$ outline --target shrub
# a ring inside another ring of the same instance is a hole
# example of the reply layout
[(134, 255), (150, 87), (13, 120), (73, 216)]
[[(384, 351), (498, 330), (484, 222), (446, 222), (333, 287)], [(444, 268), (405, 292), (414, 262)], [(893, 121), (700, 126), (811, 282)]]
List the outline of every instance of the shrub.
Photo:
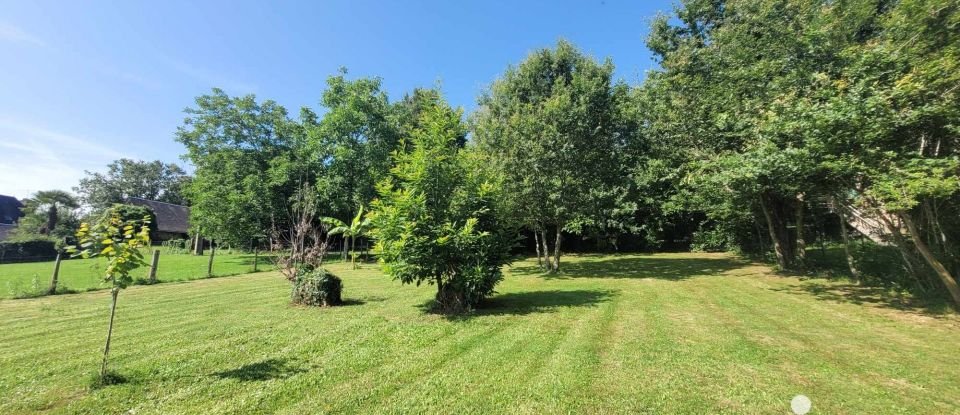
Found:
[(305, 267), (297, 272), (292, 288), (291, 299), (294, 304), (313, 306), (334, 306), (342, 304), (342, 291), (343, 285), (341, 279), (322, 268), (313, 270), (308, 267)]
[(10, 261), (50, 260), (57, 256), (58, 248), (58, 242), (52, 238), (41, 236), (33, 236), (19, 238), (12, 240), (0, 242), (0, 260), (5, 262)]

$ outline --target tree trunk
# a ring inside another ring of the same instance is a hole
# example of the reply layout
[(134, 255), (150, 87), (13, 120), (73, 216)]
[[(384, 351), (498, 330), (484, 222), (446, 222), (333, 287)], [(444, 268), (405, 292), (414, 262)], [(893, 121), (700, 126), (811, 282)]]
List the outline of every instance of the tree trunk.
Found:
[(559, 272), (560, 270), (561, 242), (562, 240), (562, 230), (563, 226), (560, 224), (557, 225), (554, 251), (554, 255), (553, 272)]
[(112, 300), (110, 316), (108, 328), (108, 332), (104, 350), (103, 358), (100, 370), (100, 379), (104, 380), (107, 373), (107, 365), (113, 329), (116, 305), (120, 288), (114, 287), (111, 291)]
[(841, 235), (843, 240), (844, 250), (848, 266), (852, 276), (857, 284), (860, 284), (861, 280), (859, 272), (856, 267), (855, 262), (850, 249), (850, 245), (847, 227), (846, 217), (842, 207), (839, 203), (835, 203), (836, 210), (840, 219)]
[(544, 263), (546, 271), (551, 272), (553, 269), (553, 264), (549, 252), (549, 248), (547, 243), (547, 239), (546, 226), (540, 230), (541, 234), (540, 240), (542, 245), (544, 258)]
[(806, 255), (806, 245), (804, 235), (804, 214), (805, 206), (804, 193), (797, 194), (796, 221), (796, 257), (798, 265), (802, 268), (805, 267)]
[(539, 238), (539, 231), (536, 229), (534, 229), (533, 233), (535, 241), (535, 247), (537, 258), (538, 264), (542, 269), (543, 265), (543, 262), (541, 256), (541, 252)]
[(949, 292), (955, 305), (960, 306), (960, 288), (951, 274), (933, 254), (922, 238), (909, 213), (904, 213), (899, 215), (908, 228), (911, 238), (917, 249), (928, 263), (935, 271)]
[(54, 230), (58, 222), (58, 213), (56, 205), (52, 205), (48, 209), (47, 215), (46, 232), (45, 234), (51, 234)]
[(923, 284), (923, 277), (918, 274), (914, 266), (915, 259), (908, 247), (904, 238), (899, 229), (884, 213), (880, 212), (877, 216), (890, 231), (894, 241), (894, 243), (901, 255), (909, 274), (920, 283)]
[(60, 269), (61, 263), (61, 253), (58, 252), (55, 262), (54, 270), (52, 275), (51, 284), (48, 290), (47, 295), (55, 295), (58, 284), (58, 277)]
[(203, 255), (204, 248), (203, 247), (203, 239), (200, 232), (199, 233), (199, 229), (195, 236), (194, 241), (194, 255), (201, 256)]
[(211, 277), (212, 275), (212, 271), (215, 253), (216, 248), (212, 239), (211, 241), (211, 248), (208, 263), (207, 277)]
[(350, 250), (352, 269), (357, 269), (356, 263), (355, 242), (356, 237), (351, 237), (351, 241)]
[(789, 270), (792, 266), (789, 249), (785, 246), (785, 241), (783, 236), (786, 232), (781, 229), (783, 225), (778, 213), (774, 211), (773, 206), (769, 206), (765, 196), (760, 196), (760, 204), (768, 226), (768, 232), (772, 242), (776, 256), (778, 265), (781, 270)]

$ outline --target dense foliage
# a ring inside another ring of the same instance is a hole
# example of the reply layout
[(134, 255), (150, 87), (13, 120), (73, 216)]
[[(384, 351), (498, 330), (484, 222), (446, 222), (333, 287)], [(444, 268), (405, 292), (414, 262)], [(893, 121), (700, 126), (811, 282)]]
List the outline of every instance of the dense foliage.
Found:
[(0, 262), (35, 261), (47, 261), (56, 257), (59, 247), (58, 242), (48, 237), (42, 236), (26, 236), (20, 235), (10, 240), (0, 241)]
[(494, 291), (494, 287), (502, 278), (501, 267), (509, 261), (510, 237), (508, 230), (500, 221), (493, 200), (496, 194), (492, 186), (468, 167), (468, 158), (460, 140), (466, 129), (461, 119), (462, 110), (455, 110), (437, 98), (431, 106), (422, 111), (419, 124), (406, 139), (410, 152), (396, 152), (396, 162), (390, 176), (378, 185), (380, 198), (374, 201), (371, 214), (372, 232), (385, 273), (404, 283), (427, 283), (437, 285), (436, 309), (446, 312), (460, 312), (469, 310)]
[[(922, 287), (929, 272), (922, 270), (924, 262), (959, 303), (960, 292), (952, 278), (960, 269), (956, 254), (958, 193), (958, 128), (957, 53), (960, 41), (955, 28), (960, 18), (958, 3), (925, 0), (829, 2), (797, 1), (691, 1), (684, 2), (673, 21), (665, 16), (655, 22), (647, 45), (657, 54), (662, 69), (652, 73), (638, 92), (646, 132), (658, 155), (684, 173), (674, 184), (687, 209), (705, 213), (707, 230), (725, 235), (717, 243), (724, 248), (744, 248), (750, 240), (767, 239), (782, 269), (802, 269), (805, 265), (805, 245), (810, 233), (806, 211), (815, 210), (870, 217), (882, 224), (884, 237), (900, 249), (906, 269)], [(766, 236), (752, 232), (763, 226)]]
[(334, 306), (342, 304), (342, 296), (343, 284), (341, 279), (333, 274), (322, 268), (315, 269), (307, 268), (302, 268), (298, 272), (293, 283), (291, 294), (291, 300), (294, 304), (310, 306)]
[[(363, 222), (355, 213), (363, 206), (374, 207), (372, 236), (378, 239), (379, 254), (391, 273), (405, 282), (461, 281), (468, 261), (482, 269), (500, 263), (510, 242), (491, 250), (489, 240), (500, 240), (505, 229), (520, 230), (546, 270), (559, 272), (561, 252), (568, 247), (725, 250), (770, 257), (783, 270), (804, 271), (816, 266), (806, 255), (811, 242), (843, 242), (851, 276), (861, 281), (861, 250), (849, 247), (855, 237), (897, 249), (905, 278), (896, 278), (898, 287), (950, 294), (960, 304), (956, 275), (960, 274), (960, 74), (960, 6), (956, 0), (857, 0), (837, 3), (807, 0), (687, 0), (653, 21), (647, 43), (659, 64), (638, 87), (615, 80), (613, 62), (594, 59), (562, 40), (553, 48), (536, 50), (492, 83), (465, 127), (462, 115), (446, 107), (438, 90), (418, 89), (392, 103), (376, 78), (348, 79), (345, 71), (330, 77), (320, 100), (324, 111), (303, 108), (295, 120), (276, 102), (229, 96), (219, 90), (198, 98), (177, 134), (197, 172), (186, 193), (193, 203), (192, 224), (206, 234), (238, 246), (267, 237), (274, 246), (290, 246), (290, 229), (309, 229), (313, 245), (303, 252), (325, 252), (332, 228), (345, 254), (363, 233), (340, 232)], [(468, 307), (493, 290), (497, 273), (476, 271), (475, 296), (454, 299)], [(317, 199), (308, 214), (293, 208), (305, 187), (313, 190)]]
[(109, 163), (105, 173), (86, 171), (86, 175), (74, 189), (83, 203), (94, 210), (102, 210), (118, 203), (126, 203), (132, 197), (181, 205), (188, 204), (183, 191), (191, 179), (182, 168), (175, 164), (167, 164), (160, 161), (143, 161), (123, 158)]

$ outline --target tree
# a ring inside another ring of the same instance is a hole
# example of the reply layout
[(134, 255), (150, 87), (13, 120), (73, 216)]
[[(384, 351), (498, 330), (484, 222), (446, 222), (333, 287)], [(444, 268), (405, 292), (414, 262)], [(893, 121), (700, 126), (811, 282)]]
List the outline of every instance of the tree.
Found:
[(182, 168), (175, 164), (166, 164), (158, 160), (150, 162), (123, 158), (108, 164), (106, 173), (85, 171), (86, 177), (81, 179), (79, 185), (74, 188), (83, 203), (95, 210), (103, 210), (117, 203), (126, 203), (127, 199), (132, 197), (183, 205), (188, 204), (184, 193), (191, 179)]
[(373, 201), (371, 215), (372, 235), (376, 242), (375, 248), (386, 273), (405, 284), (429, 283), (437, 285), (436, 308), (442, 312), (455, 313), (469, 310), (485, 297), (493, 293), (494, 287), (502, 278), (501, 267), (509, 262), (510, 237), (508, 231), (500, 220), (493, 199), (496, 195), (489, 182), (467, 169), (458, 142), (466, 130), (461, 120), (462, 110), (454, 110), (442, 101), (423, 112), (418, 128), (408, 138), (411, 150), (405, 153), (399, 152), (395, 155), (396, 163), (389, 176), (378, 185), (379, 199)]
[(356, 260), (357, 254), (355, 251), (355, 242), (357, 237), (361, 237), (365, 235), (370, 225), (369, 219), (363, 217), (364, 209), (362, 205), (356, 214), (349, 224), (332, 217), (325, 217), (320, 220), (333, 228), (328, 231), (328, 235), (343, 235), (344, 239), (344, 248), (343, 252), (345, 256), (348, 250), (350, 251), (352, 269), (356, 269)]
[(286, 109), (271, 100), (259, 104), (253, 95), (238, 97), (227, 96), (222, 90), (214, 89), (212, 94), (196, 98), (197, 108), (187, 108), (188, 117), (177, 131), (176, 139), (187, 148), (187, 158), (196, 166), (195, 177), (189, 185), (186, 193), (191, 202), (191, 224), (202, 233), (231, 244), (243, 246), (256, 237), (267, 233), (277, 222), (287, 219), (280, 214), (297, 188), (291, 182), (300, 178), (295, 175), (286, 175), (290, 155), (294, 146), (303, 141), (303, 127), (288, 118)]
[[(479, 148), (490, 155), (488, 159), (497, 163), (503, 176), (504, 191), (518, 220), (539, 234), (548, 270), (559, 271), (562, 236), (564, 229), (577, 231), (588, 225), (604, 231), (611, 211), (618, 207), (617, 200), (629, 184), (628, 161), (635, 153), (635, 135), (638, 130), (625, 115), (629, 104), (629, 87), (612, 81), (613, 65), (609, 60), (599, 63), (581, 53), (568, 42), (560, 41), (556, 48), (536, 51), (517, 67), (511, 67), (479, 100), (480, 108), (474, 119), (474, 132)], [(555, 231), (552, 256), (549, 252), (547, 230)]]
[(65, 233), (59, 232), (58, 226), (64, 217), (73, 217), (72, 211), (78, 208), (79, 204), (76, 198), (68, 192), (60, 190), (48, 190), (46, 191), (39, 191), (25, 201), (23, 209), (26, 217), (21, 220), (21, 226), (28, 232), (36, 232), (43, 235), (60, 236)]
[(329, 77), (321, 102), (328, 110), (317, 126), (308, 130), (311, 146), (316, 149), (313, 158), (324, 161), (317, 168), (317, 188), (325, 203), (329, 216), (347, 221), (353, 216), (357, 206), (368, 205), (376, 195), (376, 184), (388, 175), (391, 162), (391, 154), (399, 143), (398, 125), (393, 108), (381, 86), (381, 80), (377, 78), (346, 79), (346, 70), (342, 69), (338, 75)]
[(130, 272), (146, 264), (140, 249), (149, 245), (149, 216), (139, 220), (124, 221), (118, 213), (114, 213), (92, 226), (86, 223), (82, 223), (76, 235), (79, 245), (68, 247), (68, 253), (85, 258), (100, 256), (105, 258), (104, 280), (111, 285), (111, 304), (108, 331), (99, 374), (101, 383), (109, 381), (107, 367), (114, 322), (117, 300), (119, 292), (133, 282)]

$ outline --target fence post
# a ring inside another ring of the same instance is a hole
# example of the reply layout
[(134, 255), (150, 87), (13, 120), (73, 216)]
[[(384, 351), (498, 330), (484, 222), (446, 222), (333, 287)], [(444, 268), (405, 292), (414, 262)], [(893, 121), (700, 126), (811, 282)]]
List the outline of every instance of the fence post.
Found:
[(259, 247), (255, 245), (254, 248), (254, 255), (253, 272), (258, 272), (258, 249)]
[(56, 257), (54, 270), (52, 276), (51, 284), (48, 290), (47, 294), (52, 295), (56, 293), (58, 282), (58, 278), (61, 262), (61, 253), (58, 252)]
[(160, 253), (160, 249), (154, 249), (149, 273), (149, 283), (152, 284), (156, 283), (156, 277), (158, 264)]

